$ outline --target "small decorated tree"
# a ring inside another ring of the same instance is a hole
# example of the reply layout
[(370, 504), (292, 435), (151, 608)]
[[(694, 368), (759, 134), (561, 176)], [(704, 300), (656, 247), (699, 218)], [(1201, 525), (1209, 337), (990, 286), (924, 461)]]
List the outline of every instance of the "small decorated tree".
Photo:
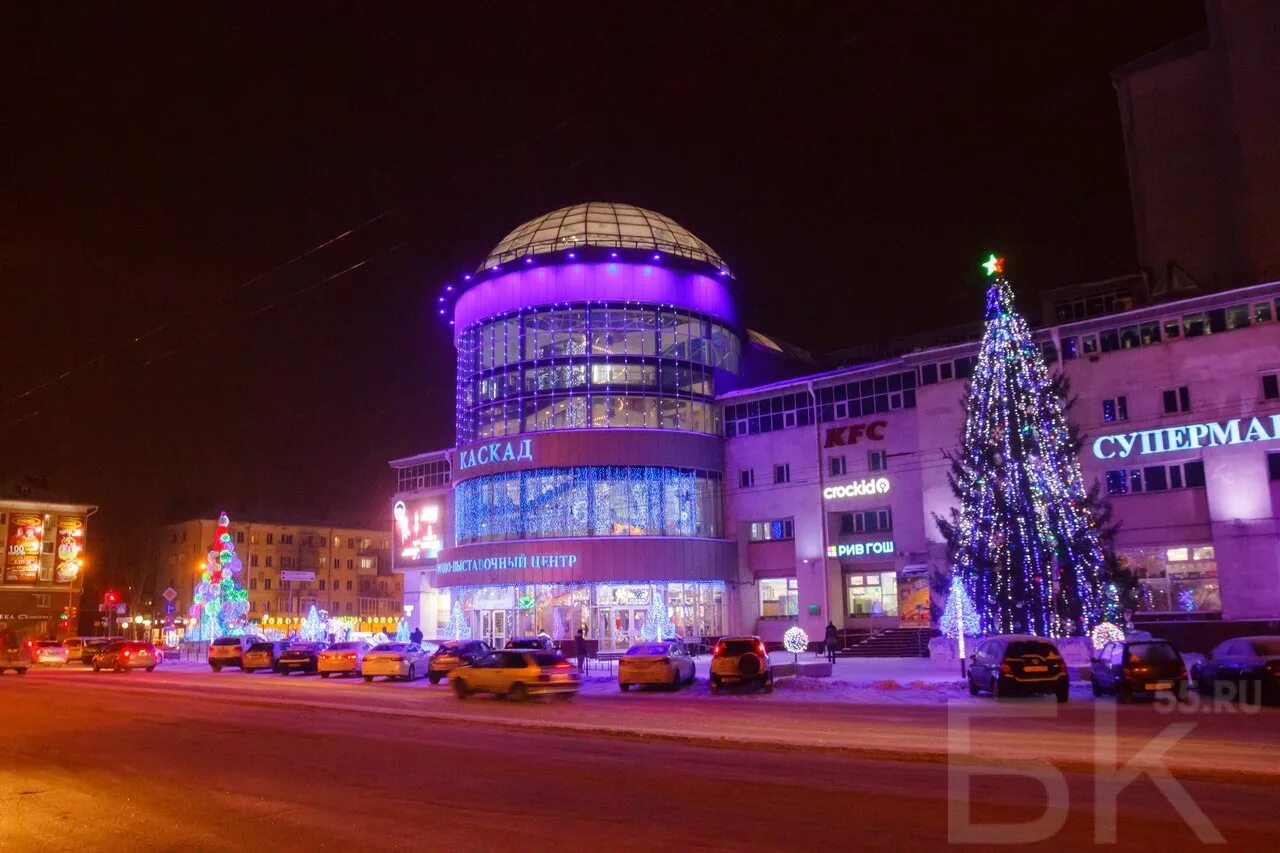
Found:
[(326, 627), (324, 622), (321, 618), (316, 606), (313, 603), (301, 626), (300, 635), (303, 640), (310, 641), (319, 641), (324, 639), (326, 635)]
[(462, 613), (460, 602), (454, 601), (450, 617), (444, 629), (445, 639), (462, 640), (471, 638), (471, 630), (469, 622)]
[(939, 627), (947, 637), (957, 640), (957, 649), (962, 675), (966, 672), (966, 636), (978, 636), (981, 632), (981, 621), (961, 577), (957, 573), (953, 573), (945, 607), (939, 621)]
[(196, 626), (194, 631), (188, 631), (187, 639), (209, 642), (221, 636), (243, 634), (246, 628), (249, 604), (247, 593), (237, 579), (243, 565), (235, 554), (234, 542), (230, 533), (228, 516), (224, 511), (219, 517), (214, 537), (201, 570), (201, 578), (195, 589), (189, 615), (189, 623)]
[(394, 637), (395, 641), (401, 643), (406, 643), (410, 641), (410, 634), (411, 634), (407, 620), (401, 619), (397, 626)]
[(676, 633), (664, 600), (657, 588), (652, 588), (652, 603), (646, 616), (646, 620), (641, 630), (641, 637), (647, 641), (654, 641), (674, 638)]

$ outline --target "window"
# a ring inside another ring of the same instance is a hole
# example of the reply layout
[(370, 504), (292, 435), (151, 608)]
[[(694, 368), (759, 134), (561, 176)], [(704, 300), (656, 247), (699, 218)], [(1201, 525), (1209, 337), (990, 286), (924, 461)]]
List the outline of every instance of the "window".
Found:
[(250, 590), (258, 590), (258, 578), (250, 578)]
[(270, 591), (272, 587), (272, 578), (263, 578), (263, 590)]
[(362, 569), (374, 569), (373, 559), (368, 557), (364, 557), (359, 559), (359, 567)]
[(274, 538), (274, 533), (267, 533), (266, 538), (266, 544), (273, 544)]
[(773, 466), (774, 476), (774, 483), (789, 483), (791, 478), (789, 462), (782, 464), (776, 464)]
[(264, 562), (266, 567), (271, 567), (273, 564), (273, 559), (272, 555), (266, 555)]
[(829, 465), (829, 474), (832, 476), (841, 476), (847, 474), (847, 464), (846, 457), (842, 456), (833, 456), (828, 459)]
[[(346, 582), (346, 591), (352, 591), (352, 582), (349, 578)], [(348, 612), (350, 612), (350, 605), (348, 605)]]
[(245, 540), (245, 535), (243, 531), (238, 531), (236, 534), (236, 540), (237, 544), (243, 544)]
[(760, 618), (786, 618), (798, 616), (798, 587), (796, 578), (778, 578), (776, 579), (760, 579), (758, 583), (760, 594)]
[(749, 488), (754, 486), (755, 482), (754, 469), (742, 469), (740, 472), (739, 483), (741, 488)]
[(879, 509), (840, 514), (840, 535), (851, 535), (865, 533), (892, 531), (892, 523), (891, 510), (887, 509)]
[(1227, 329), (1247, 328), (1250, 324), (1250, 306), (1246, 304), (1229, 306), (1226, 310), (1226, 325)]
[(258, 555), (253, 553), (250, 557), (250, 567), (258, 567)]
[[(916, 374), (915, 369), (817, 389), (818, 420), (823, 423), (861, 417), (904, 408), (916, 408)], [(957, 366), (967, 359), (956, 360)]]
[(33, 594), (34, 603), (37, 608), (49, 608), (51, 605), (51, 596), (47, 593)]
[(1061, 342), (1062, 348), (1062, 355), (1064, 360), (1073, 360), (1079, 358), (1079, 351), (1078, 338), (1073, 336), (1063, 338)]
[(1272, 318), (1272, 307), (1270, 303), (1258, 303), (1253, 306), (1253, 322), (1257, 324), (1270, 322)]
[(895, 572), (889, 571), (880, 573), (858, 574), (845, 574), (846, 601), (849, 616), (854, 617), (885, 616), (898, 616), (897, 576)]
[(1103, 418), (1104, 422), (1109, 423), (1117, 421), (1128, 421), (1127, 400), (1126, 396), (1121, 396), (1111, 399), (1103, 399), (1102, 404)]
[(354, 568), (353, 560), (349, 558), (346, 562), (346, 567), (349, 571), (350, 570)]
[(1205, 485), (1203, 461), (1196, 460), (1165, 466), (1147, 466), (1140, 468), (1116, 469), (1105, 472), (1107, 494), (1113, 496), (1187, 488), (1199, 488)]
[(1164, 330), (1165, 338), (1169, 340), (1178, 339), (1181, 335), (1181, 324), (1179, 320), (1175, 319), (1169, 319), (1164, 321)]
[(1191, 411), (1188, 386), (1181, 386), (1174, 389), (1168, 389), (1163, 392), (1163, 401), (1164, 413), (1168, 414), (1185, 413)]
[(1280, 375), (1274, 374), (1267, 374), (1262, 376), (1262, 387), (1264, 399), (1269, 400), (1280, 399)]
[(1269, 453), (1267, 456), (1268, 476), (1271, 481), (1275, 481), (1280, 480), (1280, 453)]
[(318, 583), (318, 589), (323, 592), (326, 588), (326, 579), (320, 579)]
[(1084, 354), (1089, 355), (1098, 353), (1098, 345), (1096, 335), (1084, 335), (1082, 338), (1082, 346)]
[(348, 538), (346, 548), (354, 550), (355, 548), (355, 538)]
[(807, 390), (790, 393), (744, 403), (726, 405), (723, 412), (725, 437), (771, 432), (794, 427), (813, 425), (814, 421), (813, 398)]
[(755, 542), (794, 539), (794, 522), (792, 518), (750, 523), (750, 541)]
[(1151, 612), (1212, 612), (1221, 610), (1215, 549), (1212, 545), (1184, 545), (1175, 547), (1139, 548), (1121, 551), (1116, 554), (1122, 565), (1131, 570), (1138, 579), (1139, 610)]
[(873, 472), (886, 470), (887, 466), (887, 452), (882, 450), (868, 451), (868, 470)]

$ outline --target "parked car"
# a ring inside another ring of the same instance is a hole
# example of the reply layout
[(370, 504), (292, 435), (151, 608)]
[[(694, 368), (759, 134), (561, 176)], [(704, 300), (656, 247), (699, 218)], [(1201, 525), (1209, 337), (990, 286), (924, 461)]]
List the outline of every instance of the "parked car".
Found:
[(249, 673), (262, 669), (269, 670), (275, 670), (277, 661), (287, 645), (284, 641), (264, 641), (254, 642), (244, 651), (242, 661), (242, 671)]
[(659, 685), (677, 688), (681, 685), (692, 683), (695, 679), (695, 664), (682, 642), (673, 640), (638, 643), (630, 647), (619, 662), (618, 683), (621, 690), (625, 692), (633, 685)]
[(71, 637), (62, 641), (63, 646), (67, 652), (68, 662), (80, 662), (85, 643), (96, 638), (92, 637)]
[(450, 682), (458, 698), (465, 699), (475, 693), (492, 693), (519, 700), (539, 695), (554, 695), (562, 699), (568, 699), (580, 689), (580, 677), (574, 666), (559, 653), (536, 650), (502, 650), (484, 657), (469, 665), (461, 666), (450, 672)]
[(291, 642), (278, 657), (276, 665), (276, 672), (283, 675), (287, 675), (293, 672), (302, 672), (306, 674), (313, 674), (317, 671), (319, 654), (327, 648), (327, 644), (322, 642), (304, 642)]
[(1018, 695), (1053, 694), (1060, 704), (1069, 700), (1069, 678), (1065, 662), (1055, 644), (1050, 640), (1032, 635), (1001, 635), (982, 641), (971, 656), (968, 671), (968, 686), (970, 694), (975, 696), (984, 690), (996, 698)]
[(556, 651), (555, 643), (550, 637), (539, 635), (540, 636), (520, 637), (515, 637), (508, 640), (505, 645), (505, 649), (524, 649), (533, 650)]
[(441, 643), (429, 660), (428, 677), (431, 684), (438, 684), (441, 679), (449, 675), (451, 671), (461, 666), (469, 665), (487, 656), (493, 651), (487, 643), (479, 640), (454, 640)]
[(389, 679), (403, 679), (409, 681), (419, 676), (426, 676), (428, 672), (430, 654), (418, 644), (412, 643), (389, 642), (380, 644), (369, 650), (364, 656), (360, 672), (366, 682), (372, 681), (374, 677), (383, 676)]
[(710, 688), (712, 693), (718, 693), (721, 687), (727, 684), (736, 684), (753, 686), (769, 694), (773, 688), (773, 669), (764, 644), (760, 638), (755, 636), (722, 637), (713, 650), (710, 675)]
[(95, 657), (108, 645), (112, 642), (125, 639), (122, 637), (114, 636), (112, 637), (103, 637), (93, 638), (86, 641), (81, 651), (80, 662), (86, 665), (92, 665)]
[(1214, 648), (1201, 664), (1197, 665), (1193, 674), (1198, 688), (1203, 693), (1216, 693), (1220, 685), (1232, 685), (1238, 697), (1270, 703), (1280, 702), (1280, 636), (1248, 636), (1225, 641)]
[(27, 670), (32, 664), (32, 649), (35, 644), (15, 631), (0, 629), (0, 676), (7, 670), (12, 670), (21, 675), (25, 675)]
[(214, 672), (219, 672), (223, 667), (232, 666), (243, 669), (243, 660), (244, 652), (255, 643), (266, 641), (262, 636), (247, 634), (239, 636), (225, 636), (213, 640), (208, 651), (208, 662)]
[(1185, 700), (1188, 686), (1188, 675), (1183, 659), (1172, 643), (1162, 640), (1133, 640), (1107, 643), (1091, 662), (1090, 678), (1093, 695), (1113, 694), (1121, 704), (1131, 702), (1135, 696), (1152, 694), (1158, 692), (1171, 692), (1181, 700)]
[(68, 651), (61, 642), (53, 640), (37, 640), (32, 648), (33, 663), (39, 665), (65, 665), (68, 661)]
[(332, 675), (358, 675), (365, 655), (370, 648), (370, 644), (364, 640), (334, 643), (319, 653), (317, 661), (320, 674), (322, 678), (328, 678)]
[(140, 668), (152, 673), (159, 661), (156, 649), (148, 642), (122, 640), (111, 642), (94, 658), (92, 666), (95, 672), (108, 669), (118, 672)]

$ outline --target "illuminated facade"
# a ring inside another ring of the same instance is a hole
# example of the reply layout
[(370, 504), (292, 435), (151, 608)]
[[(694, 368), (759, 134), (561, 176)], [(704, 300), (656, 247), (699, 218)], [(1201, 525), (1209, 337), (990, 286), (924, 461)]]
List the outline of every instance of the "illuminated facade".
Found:
[[(458, 352), (457, 447), (397, 461), (395, 568), (405, 573), (406, 601), (426, 634), (439, 636), (456, 606), (476, 636), (495, 642), (541, 630), (565, 640), (580, 626), (605, 649), (623, 648), (640, 635), (657, 596), (682, 635), (698, 637), (745, 630), (777, 643), (791, 624), (819, 637), (828, 619), (843, 627), (929, 626), (938, 613), (932, 588), (947, 559), (934, 518), (953, 507), (945, 454), (955, 447), (963, 420), (961, 397), (977, 351), (977, 338), (944, 345), (914, 342), (897, 355), (850, 358), (851, 366), (765, 385), (740, 379), (756, 344), (738, 325), (729, 270), (713, 250), (664, 217), (618, 204), (566, 208), (527, 223), (502, 241), (476, 273), (441, 296), (442, 317), (451, 318)], [(1116, 553), (1139, 577), (1143, 620), (1270, 620), (1280, 618), (1280, 282), (1140, 307), (1125, 280), (1078, 287), (1044, 312), (1059, 321), (1034, 333), (1051, 368), (1067, 375), (1077, 400), (1070, 416), (1086, 437), (1081, 456), (1085, 477), (1109, 494), (1120, 529)]]
[(0, 554), (0, 628), (28, 638), (61, 638), (76, 632), (78, 610), (84, 585), (85, 551), (88, 518), (98, 509), (94, 506), (41, 500), (0, 498), (0, 530), (5, 534), (5, 549)]

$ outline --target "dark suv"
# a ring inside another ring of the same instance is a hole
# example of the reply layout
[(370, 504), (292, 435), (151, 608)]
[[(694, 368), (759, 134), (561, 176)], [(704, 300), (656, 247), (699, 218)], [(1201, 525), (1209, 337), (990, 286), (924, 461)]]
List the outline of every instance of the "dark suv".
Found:
[(1160, 640), (1132, 640), (1107, 643), (1091, 663), (1090, 679), (1094, 695), (1114, 694), (1120, 703), (1128, 703), (1137, 695), (1150, 695), (1157, 692), (1171, 692), (1181, 700), (1185, 700), (1188, 687), (1188, 675), (1183, 659), (1171, 642)]
[(1058, 649), (1051, 640), (1031, 635), (1002, 635), (982, 641), (971, 657), (968, 675), (969, 694), (976, 695), (984, 689), (997, 699), (1012, 695), (1053, 694), (1059, 703), (1067, 703), (1069, 696), (1069, 679), (1065, 663)]

